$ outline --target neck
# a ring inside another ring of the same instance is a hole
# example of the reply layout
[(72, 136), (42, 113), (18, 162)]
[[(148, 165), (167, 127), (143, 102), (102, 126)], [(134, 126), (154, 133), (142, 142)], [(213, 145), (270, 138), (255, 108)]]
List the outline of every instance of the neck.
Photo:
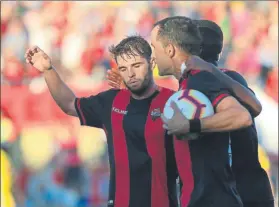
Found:
[[(179, 54), (177, 58), (174, 65), (175, 65), (175, 73), (174, 75), (177, 80), (179, 80), (180, 79), (182, 75), (181, 71), (181, 67), (183, 63), (187, 62), (188, 58), (189, 60), (190, 55), (183, 54)], [(186, 72), (185, 70), (184, 72)]]
[(149, 97), (154, 94), (154, 93), (158, 88), (157, 86), (153, 81), (151, 85), (150, 83), (150, 86), (140, 95), (135, 94), (133, 93), (131, 94), (134, 99), (141, 100)]

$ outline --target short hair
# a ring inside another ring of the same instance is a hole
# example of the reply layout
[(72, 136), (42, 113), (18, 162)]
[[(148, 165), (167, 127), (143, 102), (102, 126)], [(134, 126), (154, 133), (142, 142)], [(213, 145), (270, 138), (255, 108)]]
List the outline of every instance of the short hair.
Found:
[(208, 20), (194, 20), (194, 21), (198, 26), (203, 40), (202, 41), (202, 50), (200, 56), (200, 57), (208, 62), (216, 63), (219, 59), (219, 54), (221, 53), (223, 46), (223, 34), (222, 30), (219, 25), (218, 26), (215, 22)]
[(163, 44), (163, 46), (167, 46), (167, 44), (172, 43), (179, 47), (182, 50), (193, 55), (199, 55), (201, 50), (202, 37), (198, 29), (198, 26), (189, 18), (181, 16), (176, 16), (174, 17), (169, 17), (159, 21), (158, 22), (154, 24), (154, 27), (158, 26), (159, 28), (157, 38), (161, 40)]
[(138, 55), (145, 58), (148, 62), (149, 61), (151, 60), (152, 50), (148, 42), (142, 37), (138, 35), (133, 35), (135, 36), (129, 36), (124, 39), (118, 44), (116, 45), (117, 46), (113, 45), (108, 49), (117, 63), (117, 57), (121, 56), (124, 60), (124, 56), (122, 55), (127, 55), (128, 57), (133, 56), (138, 56)]

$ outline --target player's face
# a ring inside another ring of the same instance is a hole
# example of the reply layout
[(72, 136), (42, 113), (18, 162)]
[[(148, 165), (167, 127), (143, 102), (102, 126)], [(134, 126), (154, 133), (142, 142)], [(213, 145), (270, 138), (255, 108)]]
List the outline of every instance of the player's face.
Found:
[(117, 59), (118, 69), (121, 76), (127, 88), (133, 93), (139, 95), (143, 94), (149, 87), (151, 84), (153, 80), (152, 71), (152, 64), (147, 61), (146, 58), (139, 56), (140, 55), (134, 56), (130, 55), (130, 56), (124, 54), (122, 58), (120, 55)]
[(157, 64), (159, 73), (160, 76), (173, 75), (173, 69), (172, 60), (166, 51), (166, 47), (165, 49), (162, 44), (158, 39), (157, 41), (157, 36), (159, 27), (157, 26), (152, 30), (151, 35), (151, 44), (153, 52), (152, 53), (155, 60)]

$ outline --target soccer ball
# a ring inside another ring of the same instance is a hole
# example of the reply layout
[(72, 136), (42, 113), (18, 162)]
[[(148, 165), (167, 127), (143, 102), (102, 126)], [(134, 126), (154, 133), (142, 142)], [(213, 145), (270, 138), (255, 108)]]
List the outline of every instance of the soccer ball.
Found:
[[(185, 90), (181, 90), (173, 94), (168, 100), (165, 105), (163, 113), (164, 115), (167, 119), (171, 119), (174, 115), (174, 111), (172, 107), (171, 108), (171, 103), (172, 101), (176, 103), (178, 107), (186, 118), (190, 120), (193, 119), (197, 119), (206, 117), (210, 116), (214, 114), (214, 110), (210, 100), (204, 94), (199, 91), (191, 89), (187, 89)], [(193, 138), (199, 135), (197, 134), (192, 134)]]

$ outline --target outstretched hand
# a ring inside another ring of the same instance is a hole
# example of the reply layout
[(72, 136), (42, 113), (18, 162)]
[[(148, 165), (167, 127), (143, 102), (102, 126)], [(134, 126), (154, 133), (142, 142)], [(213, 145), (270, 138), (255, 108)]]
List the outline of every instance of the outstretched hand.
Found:
[(120, 89), (125, 89), (126, 87), (124, 83), (123, 82), (122, 78), (117, 70), (113, 69), (107, 71), (107, 77), (106, 75), (108, 82), (109, 86), (113, 87), (111, 88)]

